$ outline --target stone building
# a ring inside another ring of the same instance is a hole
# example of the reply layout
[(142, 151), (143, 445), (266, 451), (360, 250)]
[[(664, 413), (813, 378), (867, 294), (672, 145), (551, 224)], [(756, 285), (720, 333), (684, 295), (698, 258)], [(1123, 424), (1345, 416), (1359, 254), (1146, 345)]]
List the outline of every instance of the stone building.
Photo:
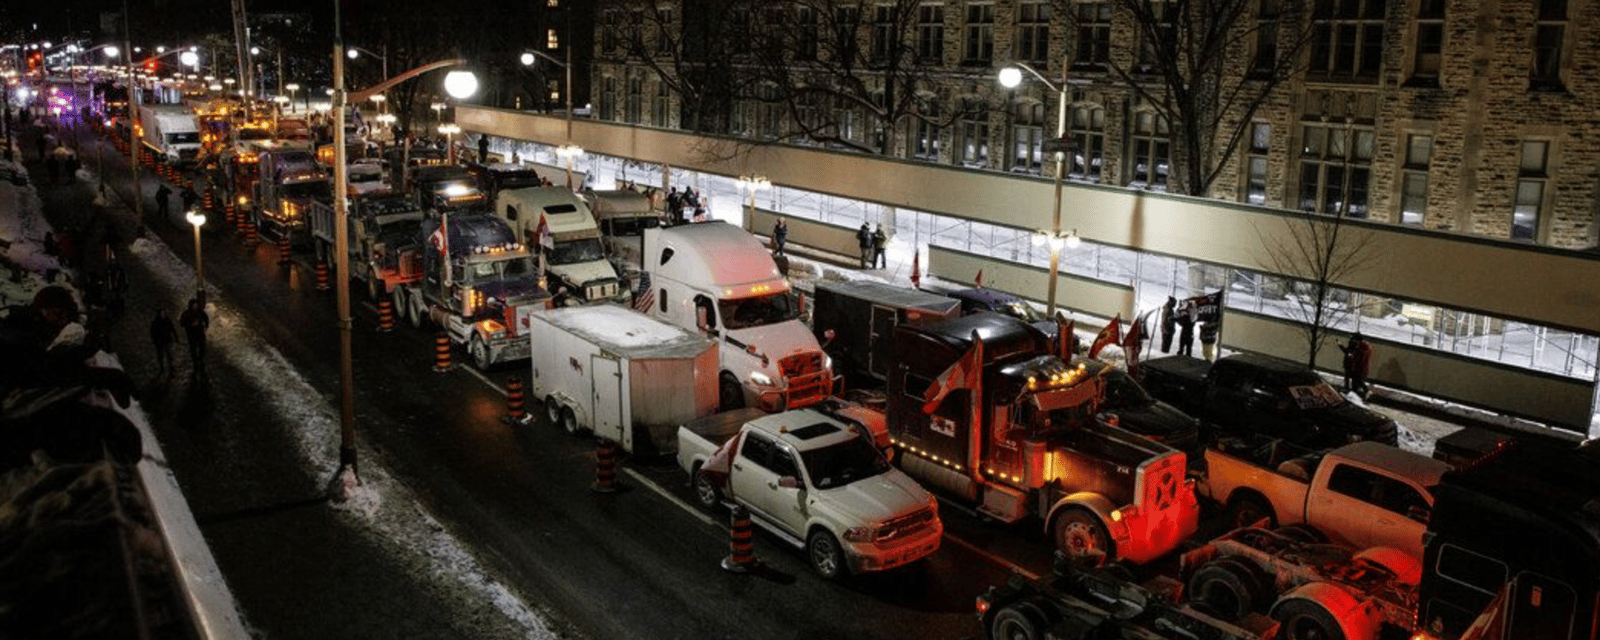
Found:
[[(1214, 198), (1575, 249), (1600, 245), (1600, 107), (1600, 8), (1585, 0), (1324, 0), (1254, 0), (1241, 14), (1222, 69), (1238, 78), (1261, 72), (1276, 55), (1291, 56), (1294, 68), (1246, 122), (1236, 113), (1223, 114), (1218, 142), (1237, 131), (1240, 141), (1204, 194)], [(688, 109), (682, 92), (698, 84), (682, 81), (688, 67), (674, 55), (716, 36), (744, 43), (747, 51), (784, 42), (794, 80), (810, 65), (809, 83), (836, 82), (840, 76), (824, 62), (849, 43), (863, 61), (890, 59), (900, 50), (915, 69), (853, 72), (863, 89), (843, 99), (791, 98), (752, 53), (721, 61), (730, 77), (724, 129), (702, 126), (699, 131), (863, 150), (982, 170), (1052, 174), (1055, 165), (1044, 141), (1055, 136), (1060, 92), (1029, 76), (1016, 90), (998, 86), (996, 72), (1013, 61), (1026, 63), (1055, 85), (1067, 84), (1068, 180), (1165, 191), (1173, 177), (1174, 126), (1112, 69), (1155, 75), (1132, 5), (1165, 7), (1149, 0), (888, 0), (876, 3), (806, 0), (783, 3), (608, 0), (598, 2), (593, 71), (596, 118), (671, 129), (683, 127)], [(858, 108), (856, 98), (885, 102), (884, 94), (909, 85), (916, 94), (909, 110)], [(803, 135), (795, 114), (826, 124)], [(697, 109), (709, 101), (696, 94)]]

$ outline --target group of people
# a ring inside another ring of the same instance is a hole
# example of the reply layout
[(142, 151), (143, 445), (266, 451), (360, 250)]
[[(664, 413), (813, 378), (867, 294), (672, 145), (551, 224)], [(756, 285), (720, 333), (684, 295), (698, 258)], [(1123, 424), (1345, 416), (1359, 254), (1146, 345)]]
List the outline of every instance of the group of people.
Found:
[(671, 188), (666, 197), (666, 206), (670, 217), (669, 222), (673, 224), (682, 224), (690, 221), (691, 214), (693, 221), (704, 221), (706, 217), (706, 204), (704, 198), (691, 187), (686, 186), (681, 192), (675, 187)]
[[(155, 194), (158, 212), (161, 219), (170, 223), (169, 214), (170, 201), (172, 190), (164, 181), (158, 188)], [(199, 193), (189, 184), (185, 184), (180, 192), (182, 211), (187, 212), (193, 210), (199, 198)]]
[(864, 269), (870, 268), (875, 269), (887, 268), (886, 250), (888, 238), (880, 222), (874, 229), (864, 222), (859, 228), (856, 233), (860, 255), (860, 267)]
[(1193, 356), (1194, 341), (1197, 333), (1202, 347), (1202, 358), (1212, 362), (1216, 357), (1216, 346), (1220, 331), (1220, 319), (1205, 321), (1200, 320), (1199, 311), (1192, 302), (1187, 301), (1180, 307), (1175, 297), (1169, 296), (1162, 309), (1160, 318), (1161, 340), (1161, 352), (1171, 353), (1175, 332), (1177, 336), (1177, 355)]
[[(197, 379), (205, 376), (206, 333), (210, 323), (203, 301), (198, 296), (190, 299), (187, 308), (179, 317), (177, 325), (182, 327), (186, 343), (189, 349), (192, 379)], [(165, 310), (158, 308), (150, 324), (149, 333), (156, 354), (161, 376), (170, 376), (174, 371), (172, 351), (178, 336), (172, 320)]]

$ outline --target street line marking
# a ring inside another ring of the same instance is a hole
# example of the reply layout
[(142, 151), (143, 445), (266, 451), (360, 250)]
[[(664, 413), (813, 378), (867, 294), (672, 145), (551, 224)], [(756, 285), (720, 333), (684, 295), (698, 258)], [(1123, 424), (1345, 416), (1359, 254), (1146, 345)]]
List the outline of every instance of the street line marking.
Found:
[(978, 546), (946, 533), (943, 538), (966, 548), (983, 557), (1002, 566), (1007, 567), (1031, 580), (1036, 580), (1040, 577), (1016, 564), (1004, 559), (978, 547)]
[(488, 378), (475, 367), (467, 363), (461, 363), (458, 367), (477, 377), (487, 385), (504, 396), (509, 396), (509, 392), (498, 385), (493, 381)]
[(719, 523), (711, 518), (696, 507), (692, 506), (671, 494), (654, 482), (631, 469), (624, 467), (623, 471), (648, 488), (672, 502), (710, 526), (720, 527)]

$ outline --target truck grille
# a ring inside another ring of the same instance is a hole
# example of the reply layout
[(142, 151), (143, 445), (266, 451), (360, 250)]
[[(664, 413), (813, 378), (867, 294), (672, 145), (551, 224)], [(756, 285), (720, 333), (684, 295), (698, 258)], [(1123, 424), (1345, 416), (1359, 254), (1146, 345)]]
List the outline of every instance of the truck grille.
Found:
[(792, 409), (807, 406), (828, 396), (832, 391), (831, 386), (832, 380), (830, 374), (823, 365), (824, 357), (821, 352), (808, 352), (788, 356), (779, 361), (779, 370), (786, 382), (786, 407)]
[(617, 295), (618, 291), (618, 283), (616, 279), (604, 279), (590, 282), (585, 289), (585, 298), (590, 301), (603, 300), (611, 298)]
[(786, 378), (791, 378), (823, 371), (823, 356), (821, 352), (809, 352), (789, 356), (782, 359), (779, 364), (781, 374)]
[(893, 543), (912, 536), (930, 526), (937, 520), (933, 509), (925, 507), (913, 513), (895, 518), (886, 522), (879, 527), (875, 542), (879, 544)]

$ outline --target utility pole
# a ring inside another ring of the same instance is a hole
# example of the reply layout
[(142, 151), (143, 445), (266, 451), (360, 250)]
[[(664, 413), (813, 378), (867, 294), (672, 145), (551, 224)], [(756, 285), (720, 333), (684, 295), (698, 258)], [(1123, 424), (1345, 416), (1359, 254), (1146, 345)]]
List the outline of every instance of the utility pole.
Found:
[(334, 176), (335, 234), (334, 247), (337, 290), (336, 301), (339, 334), (340, 374), (340, 464), (335, 476), (335, 486), (340, 489), (339, 497), (346, 497), (339, 479), (347, 468), (359, 480), (354, 422), (353, 387), (352, 321), (350, 307), (350, 288), (348, 238), (347, 163), (344, 126), (347, 97), (344, 79), (344, 54), (341, 29), (340, 0), (334, 0), (333, 88), (332, 105), (334, 140)]
[[(244, 0), (232, 0), (232, 14), (236, 36), (237, 62), (239, 76), (239, 85), (242, 91), (248, 92), (252, 86), (252, 81), (250, 65), (250, 37)], [(243, 103), (247, 116), (251, 113), (251, 99), (245, 97)]]
[(126, 58), (128, 74), (126, 87), (128, 95), (130, 150), (130, 164), (134, 193), (135, 219), (144, 224), (142, 209), (142, 189), (139, 172), (139, 157), (142, 151), (138, 137), (139, 121), (139, 82), (135, 79), (134, 52), (131, 42), (131, 31), (129, 27), (129, 14), (127, 0), (122, 1)]

